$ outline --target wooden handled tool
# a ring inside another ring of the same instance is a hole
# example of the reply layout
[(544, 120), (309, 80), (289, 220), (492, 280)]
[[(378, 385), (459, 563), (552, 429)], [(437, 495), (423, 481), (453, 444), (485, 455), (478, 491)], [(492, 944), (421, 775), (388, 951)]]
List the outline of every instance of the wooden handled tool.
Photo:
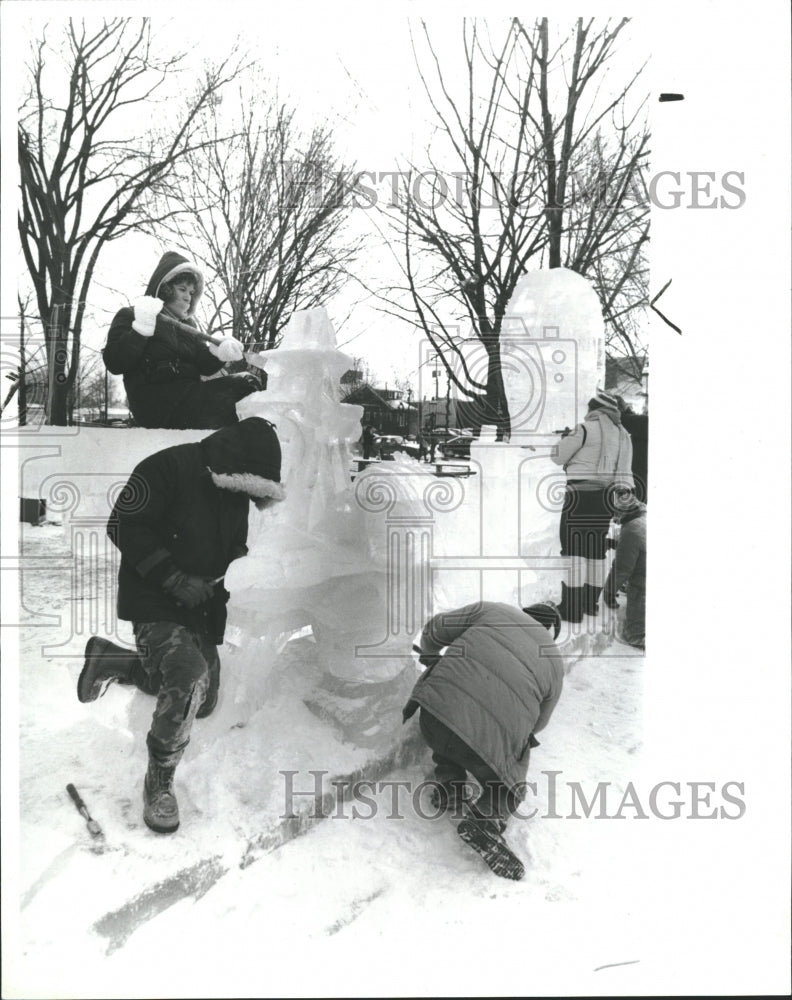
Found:
[[(164, 315), (160, 312), (159, 316), (177, 329), (205, 342), (217, 345), (223, 343), (223, 338), (212, 336), (201, 331), (168, 315)], [(260, 369), (264, 369), (266, 364), (266, 359), (264, 355), (258, 352), (248, 351), (244, 351), (243, 356), (246, 362)]]
[(69, 783), (66, 787), (68, 793), (80, 813), (86, 821), (87, 827), (93, 837), (103, 837), (103, 832), (100, 826), (91, 816), (80, 795), (73, 784)]

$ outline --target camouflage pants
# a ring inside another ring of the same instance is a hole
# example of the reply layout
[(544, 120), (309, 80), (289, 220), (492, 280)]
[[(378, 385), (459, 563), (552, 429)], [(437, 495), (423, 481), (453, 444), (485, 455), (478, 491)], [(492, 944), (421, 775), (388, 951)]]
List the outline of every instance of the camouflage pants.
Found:
[(146, 623), (134, 623), (134, 631), (139, 657), (139, 667), (134, 673), (135, 682), (140, 690), (158, 697), (146, 744), (154, 761), (162, 767), (175, 767), (189, 742), (193, 721), (204, 703), (211, 712), (219, 683), (220, 663), (216, 647), (209, 638), (174, 622), (161, 621)]

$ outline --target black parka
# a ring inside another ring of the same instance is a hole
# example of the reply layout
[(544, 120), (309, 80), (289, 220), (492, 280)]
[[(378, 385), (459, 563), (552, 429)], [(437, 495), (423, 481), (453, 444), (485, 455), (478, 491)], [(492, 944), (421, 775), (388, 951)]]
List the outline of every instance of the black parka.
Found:
[(211, 435), (200, 442), (178, 445), (156, 452), (138, 464), (115, 504), (108, 522), (108, 535), (122, 554), (118, 580), (118, 618), (135, 622), (172, 621), (212, 637), (217, 644), (223, 641), (228, 593), (219, 581), (212, 599), (192, 609), (180, 606), (163, 591), (162, 584), (176, 569), (213, 580), (224, 575), (232, 560), (245, 555), (250, 497), (282, 496), (280, 481), (280, 446), (273, 425), (261, 418), (253, 417)]
[[(201, 377), (216, 374), (224, 365), (209, 349), (206, 342), (177, 327), (165, 308), (158, 316), (153, 336), (145, 337), (133, 329), (134, 308), (124, 307), (114, 316), (103, 352), (104, 363), (111, 373), (123, 375), (130, 411), (138, 426), (155, 428), (217, 428), (237, 422), (235, 402), (254, 389), (235, 379), (218, 379), (202, 382)], [(156, 297), (163, 282), (185, 272), (195, 273), (202, 283), (199, 270), (180, 254), (170, 252), (163, 255), (146, 288), (146, 295)], [(199, 329), (191, 316), (177, 322)], [(199, 298), (196, 293), (192, 309)]]

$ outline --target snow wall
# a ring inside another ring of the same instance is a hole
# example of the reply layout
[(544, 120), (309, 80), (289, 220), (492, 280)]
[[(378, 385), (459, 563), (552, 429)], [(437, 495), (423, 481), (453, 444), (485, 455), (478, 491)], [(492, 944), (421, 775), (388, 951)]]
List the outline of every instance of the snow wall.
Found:
[[(305, 668), (309, 694), (304, 702), (354, 745), (375, 747), (389, 744), (401, 732), (401, 709), (418, 674), (411, 646), (429, 615), (481, 598), (523, 605), (558, 596), (565, 569), (557, 539), (564, 484), (564, 472), (549, 459), (559, 429), (583, 419), (588, 399), (604, 375), (604, 333), (598, 298), (586, 280), (571, 271), (559, 269), (525, 275), (515, 290), (502, 335), (503, 372), (512, 418), (511, 440), (499, 443), (488, 427), (471, 449), (470, 476), (435, 475), (435, 468), (396, 452), (395, 461), (372, 464), (351, 481), (352, 449), (361, 432), (362, 408), (340, 403), (339, 380), (353, 360), (336, 349), (334, 330), (323, 308), (293, 314), (280, 347), (267, 355), (268, 388), (238, 404), (239, 417), (259, 415), (276, 423), (282, 446), (286, 500), (261, 512), (250, 508), (249, 555), (230, 566), (225, 583), (231, 594), (220, 704), (204, 730), (209, 738), (234, 720), (252, 716), (267, 698), (269, 677), (290, 637), (312, 633), (315, 654)], [(129, 643), (132, 630), (114, 620), (117, 554), (103, 532), (112, 503), (135, 465), (146, 455), (177, 443), (199, 440), (210, 432), (131, 429), (42, 428), (20, 433), (21, 496), (46, 498), (50, 516), (62, 517), (71, 540), (74, 605), (70, 634), (103, 634)], [(130, 708), (132, 730), (146, 727), (151, 705), (139, 698)]]

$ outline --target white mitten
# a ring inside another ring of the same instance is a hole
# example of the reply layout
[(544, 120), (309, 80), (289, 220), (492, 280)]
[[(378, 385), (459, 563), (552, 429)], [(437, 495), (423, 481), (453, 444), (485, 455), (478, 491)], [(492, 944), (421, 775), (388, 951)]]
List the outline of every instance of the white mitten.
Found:
[(156, 319), (164, 304), (161, 299), (150, 296), (143, 296), (135, 301), (133, 305), (134, 313), (134, 319), (131, 327), (140, 334), (146, 337), (152, 337), (155, 331)]
[(228, 363), (242, 360), (244, 354), (244, 350), (242, 344), (231, 336), (222, 338), (222, 342), (218, 344), (206, 343), (211, 353), (224, 363)]

